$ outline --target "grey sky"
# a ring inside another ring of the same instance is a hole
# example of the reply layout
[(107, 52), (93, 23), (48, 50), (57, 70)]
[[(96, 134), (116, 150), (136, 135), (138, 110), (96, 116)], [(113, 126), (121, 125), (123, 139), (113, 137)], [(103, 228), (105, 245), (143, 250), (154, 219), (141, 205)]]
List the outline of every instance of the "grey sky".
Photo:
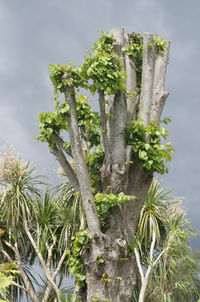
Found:
[[(26, 160), (31, 160), (36, 167), (52, 181), (57, 181), (56, 170), (58, 165), (54, 159), (49, 153), (47, 146), (33, 140), (38, 133), (36, 125), (38, 113), (42, 111), (53, 110), (53, 90), (49, 81), (48, 64), (53, 63), (65, 64), (73, 60), (77, 65), (81, 62), (84, 52), (91, 47), (98, 36), (97, 29), (108, 31), (114, 27), (124, 27), (127, 32), (137, 32), (142, 33), (146, 31), (156, 33), (171, 41), (170, 58), (166, 83), (166, 87), (170, 94), (163, 115), (172, 117), (172, 122), (170, 126), (170, 138), (177, 150), (170, 167), (169, 175), (163, 177), (164, 183), (169, 188), (173, 187), (175, 194), (184, 198), (184, 203), (192, 220), (193, 226), (200, 230), (199, 216), (200, 176), (199, 152), (200, 146), (200, 121), (199, 117), (200, 105), (199, 73), (200, 61), (199, 57), (200, 41), (199, 27), (200, 29), (200, 2), (196, 0), (94, 0), (0, 0), (0, 132), (0, 144), (13, 144)], [(197, 239), (192, 245), (200, 247)]]

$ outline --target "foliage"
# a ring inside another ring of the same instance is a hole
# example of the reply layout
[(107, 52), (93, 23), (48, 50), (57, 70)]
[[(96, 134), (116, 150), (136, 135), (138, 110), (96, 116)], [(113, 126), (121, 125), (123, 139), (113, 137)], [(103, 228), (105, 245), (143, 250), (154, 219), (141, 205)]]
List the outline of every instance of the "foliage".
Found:
[(151, 243), (152, 237), (152, 233), (154, 232), (156, 236), (157, 244), (163, 242), (166, 237), (166, 233), (165, 226), (166, 220), (167, 202), (170, 198), (169, 192), (164, 193), (160, 185), (159, 181), (153, 181), (153, 182), (145, 199), (144, 204), (141, 210), (140, 215), (138, 226), (137, 236), (139, 240), (140, 244), (146, 252)]
[(95, 196), (95, 201), (97, 212), (103, 228), (105, 228), (109, 225), (107, 221), (106, 221), (109, 211), (118, 205), (119, 205), (127, 201), (133, 200), (136, 198), (133, 196), (123, 194), (125, 193), (120, 192), (120, 193), (116, 195), (112, 193), (108, 194), (102, 193), (97, 193)]
[[(33, 247), (32, 243), (25, 230), (25, 219), (29, 231), (38, 248), (43, 257), (45, 264), (50, 259), (50, 267), (52, 271), (56, 268), (65, 250), (66, 246), (70, 245), (72, 236), (79, 229), (81, 217), (81, 210), (82, 204), (79, 196), (75, 194), (70, 185), (63, 184), (55, 189), (53, 194), (47, 189), (43, 197), (38, 186), (44, 184), (41, 179), (30, 166), (29, 163), (24, 162), (16, 153), (12, 148), (5, 148), (0, 161), (0, 182), (1, 186), (0, 199), (0, 258), (3, 262), (2, 267), (8, 265), (6, 258), (16, 260), (15, 246), (19, 252), (18, 261), (22, 266), (27, 278), (34, 288), (34, 283), (37, 282), (31, 272), (31, 267), (38, 256)], [(9, 290), (10, 297), (16, 301), (23, 299), (23, 291), (16, 286), (11, 286)], [(19, 274), (14, 276), (14, 281), (20, 286), (24, 287), (22, 276)], [(64, 277), (67, 273), (67, 265), (63, 263), (60, 272)], [(51, 247), (53, 247), (51, 258), (48, 258)], [(7, 282), (12, 277), (8, 277)]]
[[(39, 125), (38, 125), (41, 131), (40, 135), (36, 139), (44, 142), (48, 142), (50, 146), (54, 146), (54, 142), (51, 136), (53, 132), (60, 134), (60, 132), (68, 132), (68, 127), (66, 119), (70, 112), (69, 106), (67, 102), (62, 102), (61, 105), (57, 99), (55, 102), (55, 111), (53, 112), (40, 113), (39, 116), (40, 121)], [(85, 132), (84, 134), (87, 141), (90, 142), (90, 148), (99, 144), (100, 142), (100, 132), (99, 134), (100, 120), (98, 112), (93, 111), (91, 107), (88, 103), (88, 98), (83, 95), (77, 95), (76, 100), (76, 106), (78, 121), (78, 127), (84, 127)], [(70, 144), (68, 144), (66, 148), (70, 148)]]
[[(123, 51), (129, 55), (130, 57), (134, 58), (136, 66), (136, 72), (137, 88), (141, 89), (142, 74), (143, 54), (143, 39), (142, 35), (136, 33), (133, 33), (129, 34), (129, 43), (125, 48), (124, 46)], [(153, 36), (153, 42), (155, 43), (156, 47), (156, 57), (163, 56), (163, 54), (167, 49), (167, 41), (161, 38), (157, 35)]]
[(134, 152), (137, 156), (136, 161), (143, 169), (147, 170), (151, 170), (161, 174), (163, 174), (168, 171), (164, 164), (164, 158), (167, 162), (171, 160), (171, 154), (174, 150), (170, 142), (166, 142), (166, 147), (161, 141), (162, 137), (165, 141), (168, 135), (168, 131), (164, 128), (159, 126), (158, 123), (151, 123), (146, 127), (144, 127), (143, 122), (140, 120), (130, 122), (126, 130), (125, 136), (126, 138), (127, 144), (131, 145)]
[(92, 152), (91, 155), (88, 156), (89, 172), (91, 185), (94, 189), (99, 187), (101, 183), (100, 168), (103, 162), (104, 157), (105, 155), (102, 149), (101, 148)]
[(63, 242), (66, 241), (66, 234), (67, 236), (67, 246), (70, 246), (71, 242), (71, 238), (75, 236), (79, 229), (81, 225), (85, 225), (85, 216), (83, 208), (82, 201), (80, 194), (76, 192), (72, 186), (69, 182), (65, 182), (54, 188), (54, 193), (56, 204), (57, 212), (56, 219), (56, 223), (58, 227), (59, 238), (58, 243), (58, 250), (63, 246)]
[[(160, 301), (173, 302), (178, 301), (182, 297), (191, 296), (198, 292), (197, 284), (200, 286), (199, 282), (194, 283), (194, 279), (191, 275), (185, 278), (179, 271), (184, 270), (186, 266), (192, 266), (193, 261), (189, 244), (189, 239), (195, 235), (191, 228), (188, 219), (184, 218), (185, 213), (182, 209), (180, 200), (171, 201), (170, 198), (169, 192), (163, 194), (163, 190), (158, 182), (153, 182), (147, 196), (143, 207), (141, 211), (140, 218), (137, 231), (136, 240), (143, 268), (145, 272), (151, 269), (151, 278), (148, 284), (148, 289), (146, 295), (146, 302), (154, 302)], [(183, 299), (179, 301), (191, 301)], [(153, 244), (154, 235), (156, 240)], [(154, 262), (157, 265), (154, 267)], [(159, 261), (155, 262), (157, 258)]]
[[(76, 88), (80, 87), (89, 88), (93, 96), (96, 91), (102, 90), (112, 95), (118, 91), (125, 92), (125, 75), (120, 59), (115, 53), (113, 44), (115, 40), (112, 34), (101, 32), (101, 35), (94, 45), (88, 56), (86, 56), (80, 68), (76, 68), (74, 64), (63, 67), (58, 64), (49, 66), (51, 80), (55, 89), (55, 112), (40, 113), (39, 117), (40, 121), (39, 126), (41, 132), (37, 139), (43, 142), (48, 142), (50, 147), (55, 147), (55, 142), (52, 138), (52, 133), (60, 134), (68, 131), (68, 127), (66, 119), (70, 112), (69, 105), (67, 100), (60, 104), (58, 100), (58, 92), (65, 92), (66, 87), (72, 85)], [(167, 142), (165, 147), (161, 142), (161, 138), (167, 139), (168, 132), (156, 122), (152, 123), (145, 129), (141, 121), (133, 121), (126, 127), (126, 137), (127, 143), (133, 146), (133, 150), (137, 155), (137, 163), (143, 168), (147, 170), (155, 171), (161, 174), (168, 171), (164, 164), (164, 160), (168, 161), (171, 160), (171, 154), (173, 150), (171, 143)], [(81, 135), (88, 143), (90, 149), (100, 144), (100, 118), (98, 113), (93, 111), (89, 105), (87, 97), (80, 95), (76, 95), (76, 106), (78, 122)], [(138, 88), (140, 88), (142, 71), (143, 41), (143, 37), (139, 34), (133, 33), (129, 35), (129, 44), (122, 50), (130, 56), (134, 57), (136, 63), (137, 83)], [(90, 166), (90, 178), (93, 188), (95, 184), (99, 185), (100, 181), (99, 165), (103, 156), (101, 149), (89, 155), (88, 161)], [(153, 37), (153, 41), (156, 45), (157, 55), (162, 56), (167, 47), (167, 42), (157, 35)], [(65, 148), (70, 149), (70, 143), (65, 143)], [(63, 77), (68, 73), (69, 77)], [(150, 137), (150, 141), (147, 141), (147, 137)], [(98, 160), (98, 165), (94, 163)]]
[(26, 214), (29, 219), (33, 218), (34, 207), (32, 201), (33, 196), (40, 196), (40, 190), (38, 185), (43, 184), (43, 182), (40, 175), (35, 175), (35, 170), (30, 167), (30, 163), (23, 161), (15, 151), (12, 147), (5, 147), (3, 150), (1, 159), (0, 168), (0, 183), (1, 187), (0, 198), (0, 210), (1, 222), (3, 223), (2, 227), (8, 231), (10, 227), (14, 230), (23, 228), (22, 207), (24, 207)]
[(167, 41), (161, 38), (157, 35), (153, 36), (153, 41), (156, 45), (156, 51), (157, 57), (162, 56), (163, 56), (163, 53), (168, 49), (167, 46)]
[(81, 67), (81, 72), (84, 78), (88, 80), (92, 80), (92, 83), (89, 88), (92, 95), (99, 90), (103, 90), (109, 94), (113, 94), (117, 92), (117, 91), (121, 91), (125, 93), (125, 83), (126, 75), (123, 70), (121, 61), (119, 57), (115, 53), (113, 47), (114, 38), (112, 34), (107, 34), (101, 31), (102, 35), (96, 42), (93, 47), (91, 52), (89, 52), (89, 57), (85, 57), (85, 61), (83, 63)]
[(149, 285), (147, 297), (145, 302), (155, 302), (162, 301), (162, 299), (167, 302), (196, 302), (200, 296), (200, 286), (199, 273), (200, 269), (199, 264), (199, 250), (196, 255), (191, 253), (183, 257), (179, 257), (179, 259), (167, 258), (162, 259), (157, 268), (154, 272), (152, 276), (151, 281)]
[[(126, 76), (122, 69), (121, 59), (117, 56), (113, 50), (113, 46), (114, 36), (101, 32), (102, 33), (101, 37), (97, 40), (92, 49), (89, 53), (89, 57), (85, 56), (85, 60), (80, 68), (75, 67), (73, 63), (69, 64), (64, 67), (59, 64), (53, 65), (49, 65), (50, 77), (55, 90), (55, 93), (60, 92), (65, 92), (67, 86), (71, 86), (72, 85), (77, 88), (82, 87), (89, 88), (93, 96), (96, 90), (105, 90), (108, 94), (112, 94), (119, 90), (125, 92), (125, 80)], [(92, 80), (93, 84), (88, 84), (88, 80)]]
[(65, 66), (61, 66), (60, 64), (54, 64), (56, 65), (51, 64), (49, 65), (50, 77), (50, 78), (55, 90), (55, 93), (60, 92), (65, 92), (66, 88), (67, 87), (72, 85), (76, 87), (86, 87), (87, 83), (83, 77), (81, 77), (80, 69), (76, 67), (74, 63), (69, 64)]
[(81, 230), (77, 232), (75, 237), (72, 237), (72, 242), (70, 251), (67, 252), (68, 258), (67, 265), (68, 263), (70, 274), (76, 278), (75, 282), (79, 284), (80, 287), (84, 285), (85, 277), (84, 269), (84, 265), (80, 255), (83, 250), (89, 248), (89, 244), (91, 239), (92, 239), (90, 234), (85, 230)]
[(15, 267), (15, 263), (14, 262), (10, 262), (10, 263), (7, 262), (5, 263), (0, 264), (0, 302), (4, 302), (9, 301), (5, 298), (4, 298), (8, 293), (7, 287), (8, 288), (11, 284), (12, 286), (13, 276), (17, 274), (18, 272)]

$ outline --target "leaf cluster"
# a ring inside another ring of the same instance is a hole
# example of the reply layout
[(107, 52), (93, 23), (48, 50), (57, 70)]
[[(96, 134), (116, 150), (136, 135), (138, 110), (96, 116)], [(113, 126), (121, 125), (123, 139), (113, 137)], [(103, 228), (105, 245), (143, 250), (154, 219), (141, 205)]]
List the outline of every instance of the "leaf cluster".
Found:
[(67, 252), (68, 256), (68, 262), (67, 260), (68, 267), (70, 274), (76, 278), (75, 282), (79, 284), (80, 287), (83, 286), (86, 276), (85, 278), (84, 266), (83, 262), (80, 256), (80, 252), (81, 253), (83, 249), (85, 249), (89, 248), (89, 245), (92, 238), (90, 234), (89, 234), (87, 230), (81, 230), (76, 233), (76, 234), (74, 238), (72, 238), (72, 242), (70, 251)]
[(104, 228), (108, 227), (109, 225), (107, 221), (108, 214), (112, 209), (121, 204), (127, 201), (134, 200), (135, 198), (134, 196), (130, 195), (126, 195), (122, 192), (120, 192), (120, 193), (116, 195), (112, 193), (108, 194), (102, 193), (97, 193), (95, 196), (95, 202), (98, 215), (99, 218), (102, 226)]
[(49, 65), (50, 79), (53, 85), (55, 93), (60, 92), (60, 93), (64, 93), (67, 87), (73, 86), (77, 88), (80, 87), (84, 87), (88, 86), (86, 81), (82, 76), (79, 68), (76, 67), (75, 64), (71, 63), (65, 66), (61, 66), (60, 64), (54, 64), (56, 65), (51, 64)]
[(162, 56), (163, 56), (164, 53), (167, 49), (168, 51), (167, 42), (167, 41), (159, 37), (159, 35), (154, 35), (153, 37), (153, 41), (156, 45), (156, 53), (157, 57)]
[(97, 40), (89, 54), (88, 58), (85, 55), (85, 59), (81, 67), (81, 72), (85, 79), (92, 80), (92, 84), (89, 86), (90, 92), (94, 95), (96, 91), (101, 90), (105, 91), (109, 94), (114, 94), (118, 91), (121, 91), (125, 93), (125, 80), (127, 76), (123, 70), (121, 60), (115, 53), (113, 47), (113, 43), (115, 40), (112, 34), (107, 34), (102, 31), (102, 36)]
[(146, 197), (142, 208), (140, 213), (140, 217), (137, 230), (137, 237), (145, 253), (149, 247), (151, 243), (153, 231), (155, 233), (156, 239), (156, 245), (161, 244), (166, 239), (167, 229), (166, 231), (167, 219), (167, 212), (168, 202), (170, 198), (170, 192), (164, 192), (163, 188), (161, 188), (160, 183), (156, 181), (153, 181)]
[(136, 160), (140, 167), (146, 170), (151, 170), (161, 174), (167, 173), (168, 171), (164, 164), (164, 160), (167, 162), (171, 160), (171, 155), (174, 151), (172, 145), (169, 141), (164, 145), (161, 140), (162, 137), (165, 141), (168, 135), (168, 131), (163, 127), (159, 126), (158, 123), (151, 123), (145, 128), (142, 120), (136, 120), (138, 121), (133, 121), (129, 123), (129, 125), (126, 129), (125, 133), (125, 137), (128, 145), (131, 145), (134, 153), (136, 154)]
[(100, 186), (101, 182), (100, 168), (103, 162), (103, 161), (105, 154), (101, 148), (100, 148), (90, 153), (92, 154), (88, 156), (89, 172), (90, 181), (91, 185), (93, 188), (97, 188)]
[[(54, 142), (51, 137), (53, 131), (59, 135), (61, 131), (62, 132), (68, 132), (67, 118), (70, 113), (70, 108), (68, 102), (62, 102), (61, 104), (57, 101), (55, 101), (55, 111), (53, 112), (40, 113), (39, 115), (40, 123), (38, 124), (40, 131), (40, 135), (36, 137), (36, 139), (45, 142), (49, 143), (50, 147), (54, 146)], [(78, 127), (84, 127), (84, 134), (87, 141), (90, 142), (90, 148), (99, 144), (100, 142), (100, 134), (99, 130), (100, 126), (100, 120), (99, 113), (92, 110), (91, 106), (88, 103), (88, 98), (83, 95), (77, 95), (76, 100), (76, 106), (78, 121)], [(68, 149), (71, 146), (67, 145)]]
[(60, 64), (50, 64), (49, 67), (50, 74), (50, 78), (56, 92), (64, 93), (67, 87), (73, 86), (76, 88), (80, 88), (80, 87), (88, 89), (88, 87), (93, 96), (97, 90), (104, 90), (109, 94), (113, 94), (120, 90), (125, 93), (125, 83), (126, 75), (123, 70), (121, 60), (115, 53), (113, 49), (113, 45), (114, 39), (113, 35), (102, 32), (102, 36), (96, 41), (91, 51), (89, 51), (89, 56), (85, 56), (85, 59), (82, 64), (80, 68), (77, 68), (73, 62), (65, 66), (61, 66)]

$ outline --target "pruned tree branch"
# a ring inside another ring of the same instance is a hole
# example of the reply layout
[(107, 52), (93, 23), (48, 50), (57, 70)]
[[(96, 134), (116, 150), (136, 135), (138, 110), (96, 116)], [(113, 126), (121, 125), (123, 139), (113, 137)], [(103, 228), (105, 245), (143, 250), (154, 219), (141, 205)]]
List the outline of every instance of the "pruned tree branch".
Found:
[(79, 134), (78, 123), (76, 105), (74, 88), (71, 86), (66, 89), (65, 93), (65, 97), (70, 107), (70, 113), (67, 118), (71, 145), (73, 158), (74, 160), (77, 173), (78, 180), (79, 182), (81, 195), (84, 209), (87, 220), (89, 232), (92, 234), (100, 234), (100, 225), (96, 210), (94, 203), (94, 198), (92, 193), (92, 189), (90, 183), (88, 170), (84, 159), (83, 152), (81, 146), (80, 136)]
[(144, 126), (147, 127), (149, 123), (150, 119), (151, 112), (151, 108), (153, 96), (154, 73), (155, 63), (156, 53), (156, 49), (155, 45), (153, 41), (153, 34), (149, 33), (144, 33), (143, 40), (143, 57), (142, 74), (141, 93), (139, 111), (139, 119), (142, 119), (144, 123)]
[(105, 153), (105, 163), (101, 172), (107, 176), (110, 175), (110, 170), (111, 160), (109, 143), (108, 139), (107, 126), (107, 122), (105, 106), (105, 98), (104, 91), (100, 90), (99, 90), (98, 94), (99, 96), (98, 100), (99, 100), (100, 115), (101, 121), (101, 133), (103, 150)]
[(165, 80), (167, 68), (169, 52), (169, 48), (170, 44), (168, 40), (166, 49), (164, 52), (162, 56), (158, 56), (155, 63), (154, 79), (153, 92), (153, 99), (151, 111), (151, 118), (149, 119), (153, 120), (157, 119), (159, 121), (167, 98), (169, 94), (165, 89)]
[[(111, 190), (116, 193), (116, 192), (120, 191), (120, 182), (121, 182), (119, 178), (123, 178), (122, 175), (125, 175), (126, 171), (125, 163), (126, 161), (126, 145), (124, 133), (126, 125), (127, 119), (127, 103), (125, 95), (120, 90), (113, 96), (108, 97), (109, 102), (108, 111), (109, 117), (108, 128), (109, 140), (109, 144), (111, 155), (112, 168), (111, 183)], [(115, 53), (121, 58), (122, 64), (125, 70), (124, 53), (122, 52), (122, 48), (125, 44), (124, 30), (120, 28), (115, 28), (111, 30), (111, 32), (115, 39), (113, 45)]]
[[(126, 54), (125, 55), (125, 69), (127, 77), (126, 82), (126, 88), (128, 96), (127, 97), (127, 122), (134, 120), (135, 120), (136, 116), (136, 90), (137, 86), (136, 79), (136, 70), (135, 59)], [(126, 44), (128, 45), (129, 44), (129, 40), (128, 35), (125, 35)]]

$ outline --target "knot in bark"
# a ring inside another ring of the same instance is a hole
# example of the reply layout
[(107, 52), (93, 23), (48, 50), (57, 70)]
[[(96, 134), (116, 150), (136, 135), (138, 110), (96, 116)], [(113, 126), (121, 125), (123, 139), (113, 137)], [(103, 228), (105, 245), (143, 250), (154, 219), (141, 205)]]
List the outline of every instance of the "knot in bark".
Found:
[(119, 164), (113, 164), (112, 167), (112, 171), (118, 174), (122, 175), (126, 173), (126, 169), (127, 170), (125, 165), (124, 164), (120, 166)]
[(116, 242), (120, 247), (124, 248), (127, 244), (126, 240), (118, 238), (117, 240), (116, 238)]

